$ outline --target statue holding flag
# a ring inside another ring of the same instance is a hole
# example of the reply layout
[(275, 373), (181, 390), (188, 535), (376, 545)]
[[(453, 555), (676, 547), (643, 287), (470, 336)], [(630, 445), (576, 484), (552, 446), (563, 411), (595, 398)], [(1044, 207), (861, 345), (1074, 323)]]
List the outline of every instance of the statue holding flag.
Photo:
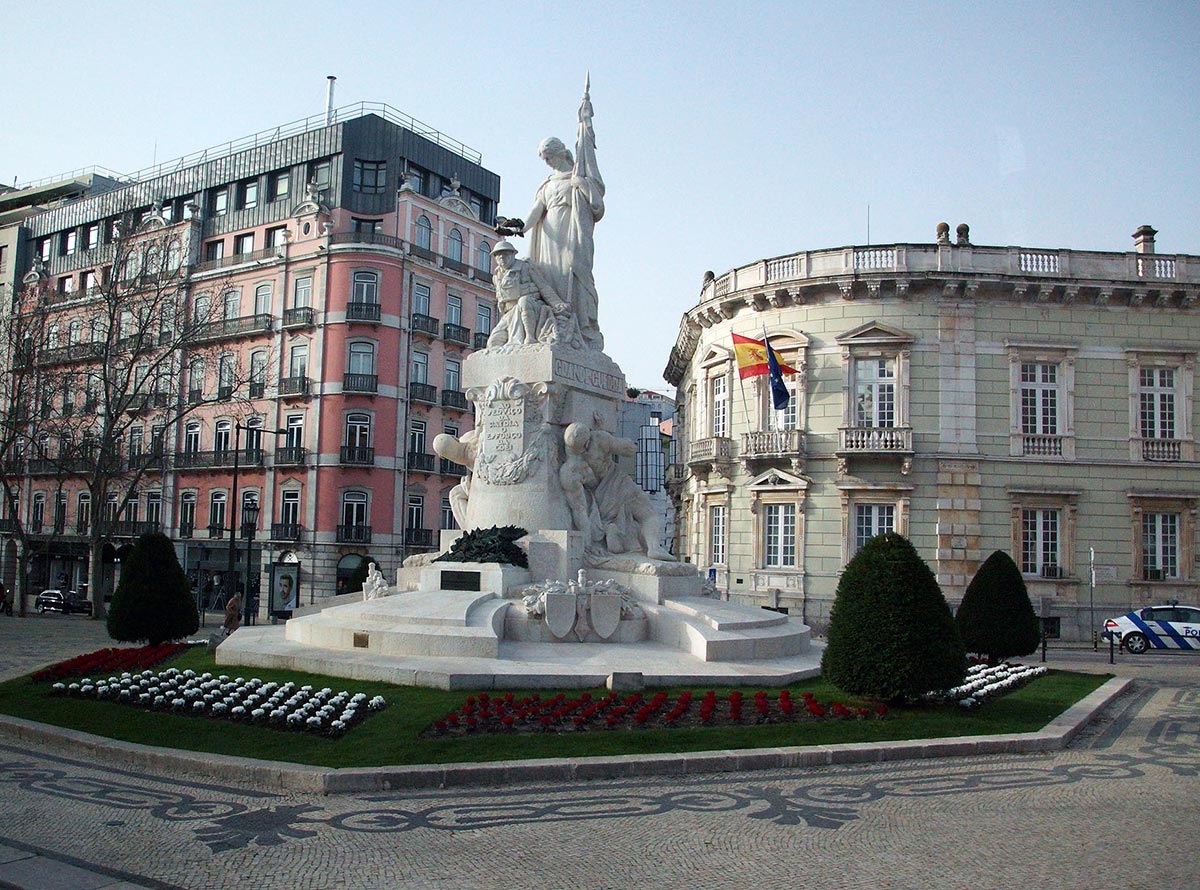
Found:
[(529, 235), (529, 263), (547, 279), (552, 289), (568, 304), (576, 319), (586, 348), (603, 350), (603, 338), (598, 325), (598, 298), (593, 272), (595, 223), (603, 217), (605, 186), (598, 170), (589, 79), (581, 102), (575, 155), (556, 137), (547, 138), (539, 145), (538, 154), (553, 169), (535, 194), (534, 205), (524, 220), (498, 218), (496, 231), (502, 234)]

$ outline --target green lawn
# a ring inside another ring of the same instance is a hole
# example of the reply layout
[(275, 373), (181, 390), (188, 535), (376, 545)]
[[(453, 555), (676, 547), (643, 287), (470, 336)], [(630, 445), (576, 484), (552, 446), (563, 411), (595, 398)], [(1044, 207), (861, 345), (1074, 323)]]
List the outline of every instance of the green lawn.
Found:
[[(1020, 690), (968, 713), (955, 706), (921, 706), (892, 708), (886, 720), (808, 721), (792, 724), (540, 734), (519, 733), (458, 738), (419, 739), (418, 733), (449, 711), (457, 709), (471, 692), (397, 686), (267, 669), (218, 667), (202, 647), (194, 647), (172, 662), (173, 667), (334, 688), (385, 696), (390, 705), (337, 740), (226, 721), (186, 717), (111, 703), (50, 695), (50, 686), (20, 679), (0, 684), (0, 712), (122, 740), (190, 750), (334, 767), (494, 761), (536, 757), (566, 757), (848, 743), (1034, 731), (1106, 681), (1109, 677), (1053, 671)], [(863, 704), (819, 679), (790, 686), (796, 700), (807, 690), (824, 703), (839, 699), (848, 705)], [(748, 699), (757, 689), (744, 687)], [(720, 697), (732, 690), (717, 689)], [(681, 689), (667, 690), (673, 697)]]

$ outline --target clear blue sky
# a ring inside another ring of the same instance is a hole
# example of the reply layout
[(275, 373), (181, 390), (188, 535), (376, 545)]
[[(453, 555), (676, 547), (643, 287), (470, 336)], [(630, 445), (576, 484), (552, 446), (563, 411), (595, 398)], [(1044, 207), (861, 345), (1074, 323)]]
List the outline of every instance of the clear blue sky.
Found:
[(28, 180), (95, 164), (126, 172), (324, 110), (326, 74), (338, 75), (336, 102), (384, 101), (483, 152), (484, 164), (502, 177), (501, 213), (523, 216), (545, 171), (534, 150), (545, 135), (571, 142), (584, 75), (590, 68), (600, 166), (608, 187), (606, 218), (597, 227), (597, 276), (607, 348), (634, 385), (657, 387), (683, 311), (696, 301), (702, 275), (783, 253), (866, 242), (869, 203), (871, 242), (932, 241), (936, 222), (969, 222), (974, 243), (1128, 251), (1137, 225), (1155, 225), (1160, 252), (1200, 253), (1197, 141), (1200, 136), (1200, 3), (676, 3), (432, 4), (370, 2), (3, 2), (0, 65), (5, 85), (0, 181)]

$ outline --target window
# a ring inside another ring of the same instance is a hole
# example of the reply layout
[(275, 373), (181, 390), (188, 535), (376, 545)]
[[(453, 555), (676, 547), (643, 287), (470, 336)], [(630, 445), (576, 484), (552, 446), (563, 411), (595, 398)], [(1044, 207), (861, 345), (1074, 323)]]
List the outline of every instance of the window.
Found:
[(206, 293), (200, 293), (194, 298), (193, 307), (193, 323), (197, 325), (204, 324), (210, 320), (211, 306), (211, 296)]
[(382, 194), (386, 188), (386, 161), (364, 161), (356, 159), (353, 164), (352, 177), (352, 189), (363, 194)]
[(307, 377), (308, 346), (306, 342), (291, 347), (289, 358), (289, 376), (294, 378)]
[(88, 270), (83, 272), (82, 277), (82, 288), (89, 293), (95, 290), (98, 285), (98, 280), (97, 273), (93, 270)]
[[(771, 431), (783, 431), (799, 429), (800, 423), (800, 400), (798, 396), (798, 380), (796, 376), (783, 379), (789, 393), (789, 401), (787, 406), (781, 410), (774, 409), (769, 385), (763, 387), (764, 404), (763, 408), (767, 421), (766, 428)], [(767, 378), (757, 378), (765, 381)]]
[(444, 389), (449, 390), (456, 391), (460, 390), (461, 368), (460, 361), (448, 359), (445, 361), (444, 376)]
[(424, 529), (424, 497), (419, 495), (409, 495), (407, 499), (405, 527), (409, 529)]
[(60, 329), (58, 324), (54, 323), (48, 327), (46, 335), (46, 348), (52, 350), (56, 348), (60, 345)]
[(205, 379), (205, 364), (203, 358), (194, 358), (189, 362), (188, 369), (188, 377), (189, 399), (193, 401), (199, 401), (202, 397)]
[(375, 344), (368, 342), (357, 341), (349, 344), (349, 348), (347, 372), (351, 374), (371, 375), (375, 373)]
[(429, 358), (428, 354), (413, 351), (411, 362), (411, 372), (410, 376), (412, 382), (424, 384), (428, 383), (428, 376)]
[(367, 526), (368, 510), (368, 499), (365, 492), (351, 491), (343, 494), (342, 501), (342, 525), (350, 527), (363, 527)]
[(95, 223), (86, 227), (84, 231), (84, 250), (90, 250), (97, 248), (100, 242), (100, 227), (99, 223)]
[(1038, 508), (1021, 510), (1021, 569), (1024, 574), (1055, 578), (1061, 576), (1061, 509)]
[(205, 261), (216, 261), (224, 258), (224, 239), (219, 239), (205, 243)]
[(426, 177), (424, 171), (418, 168), (410, 167), (406, 172), (407, 180), (413, 190), (419, 194), (425, 194), (426, 184)]
[(216, 422), (214, 430), (214, 451), (221, 454), (231, 451), (232, 447), (232, 422), (229, 420), (221, 420)]
[(151, 524), (152, 529), (161, 525), (162, 519), (162, 495), (161, 491), (146, 492), (145, 498), (146, 502), (146, 521)]
[(266, 234), (266, 245), (273, 248), (278, 248), (287, 244), (288, 238), (288, 230), (286, 226), (278, 226), (267, 229)]
[(1011, 371), (1010, 384), (1013, 412), (1011, 427), (1011, 454), (1019, 456), (1064, 459), (1074, 458), (1073, 405), (1074, 375), (1073, 350), (1063, 347), (1009, 345), (1009, 354)]
[(1142, 513), (1142, 556), (1144, 580), (1170, 580), (1179, 578), (1179, 542), (1180, 516), (1176, 513), (1148, 513)]
[(709, 563), (713, 565), (725, 565), (727, 561), (726, 543), (727, 539), (727, 509), (725, 505), (714, 505), (709, 508)]
[(80, 492), (77, 499), (76, 518), (77, 530), (81, 533), (86, 533), (90, 527), (91, 521), (91, 495), (87, 492)]
[(251, 209), (257, 206), (258, 200), (258, 192), (259, 184), (257, 179), (249, 179), (238, 184), (238, 209)]
[(491, 262), (490, 245), (485, 241), (480, 241), (476, 248), (476, 267), (481, 271), (487, 273), (491, 273)]
[(235, 236), (235, 254), (240, 255), (251, 254), (254, 250), (254, 233), (247, 233)]
[(710, 379), (711, 421), (710, 433), (712, 437), (726, 437), (728, 433), (728, 377), (723, 373)]
[(457, 529), (458, 527), (453, 512), (450, 501), (448, 497), (441, 498), (440, 513), (440, 529)]
[(263, 433), (263, 418), (256, 416), (248, 419), (244, 425), (243, 430), (245, 433), (245, 452), (257, 454), (262, 451)]
[(75, 253), (77, 246), (77, 230), (70, 230), (63, 233), (62, 240), (62, 255), (69, 256)]
[(268, 182), (268, 189), (269, 195), (268, 200), (275, 201), (283, 199), (288, 196), (290, 189), (290, 170), (280, 170), (270, 175)]
[(1141, 437), (1145, 439), (1175, 439), (1175, 370), (1171, 368), (1141, 368), (1139, 376), (1139, 427)]
[(296, 278), (294, 283), (293, 298), (293, 308), (311, 307), (312, 289), (312, 277), (308, 276)]
[(366, 234), (381, 234), (383, 231), (383, 221), (378, 219), (352, 218), (352, 230), (357, 233)]
[(323, 159), (309, 164), (309, 178), (310, 182), (314, 182), (318, 188), (327, 188), (331, 185), (332, 169), (332, 165), (330, 159)]
[(44, 523), (44, 519), (46, 495), (40, 492), (33, 495), (30, 520), (31, 530), (40, 531)]
[(39, 240), (37, 247), (39, 256), (44, 263), (48, 263), (52, 255), (52, 242), (50, 237), (46, 237)]
[(287, 525), (298, 526), (300, 521), (300, 492), (297, 490), (284, 490), (281, 495), (280, 516), (280, 522)]
[(228, 188), (221, 188), (211, 192), (212, 206), (212, 216), (219, 216), (225, 215), (228, 211), (228, 201), (229, 197)]
[(68, 343), (72, 345), (80, 343), (82, 333), (82, 321), (79, 319), (74, 319), (69, 323), (68, 330)]
[(446, 254), (447, 258), (454, 262), (462, 264), (463, 250), (463, 237), (461, 233), (458, 229), (454, 228), (448, 234), (446, 246)]
[(182, 537), (190, 537), (195, 530), (197, 495), (193, 492), (186, 492), (181, 495), (179, 518), (179, 532)]
[(74, 276), (65, 276), (58, 279), (58, 293), (66, 295), (72, 293), (74, 290)]
[(431, 291), (428, 285), (417, 283), (412, 284), (412, 296), (413, 306), (412, 311), (417, 314), (430, 315), (430, 301)]
[(255, 289), (254, 311), (256, 315), (267, 315), (271, 314), (272, 308), (272, 284), (259, 284)]
[(371, 444), (371, 417), (364, 413), (353, 413), (346, 416), (344, 445), (354, 448), (369, 448)]
[(222, 294), (223, 318), (228, 319), (238, 318), (240, 314), (241, 292), (241, 288), (228, 288)]
[(226, 510), (228, 498), (227, 492), (220, 490), (211, 492), (209, 508), (209, 527), (210, 537), (220, 537), (220, 533), (226, 528)]
[(855, 504), (854, 544), (853, 552), (857, 553), (872, 537), (895, 530), (895, 516), (896, 510), (894, 504), (868, 504)]
[(232, 396), (234, 385), (234, 358), (230, 355), (222, 355), (218, 361), (218, 398), (223, 400), (228, 399)]
[(296, 414), (287, 416), (285, 427), (286, 431), (285, 442), (285, 446), (290, 449), (298, 449), (304, 446), (304, 419), (303, 415)]
[(187, 454), (194, 454), (200, 451), (200, 432), (201, 428), (199, 422), (190, 422), (186, 425), (183, 440), (183, 451)]
[(869, 358), (855, 360), (855, 395), (854, 426), (891, 428), (896, 425), (896, 363), (894, 358)]
[(492, 311), (490, 305), (481, 302), (477, 307), (476, 329), (478, 333), (486, 335), (491, 333), (492, 328)]
[[(252, 397), (261, 397), (262, 389), (265, 385), (267, 358), (267, 353), (263, 351), (257, 351), (251, 354), (249, 368), (249, 381), (252, 391), (251, 393)], [(255, 387), (258, 387), (258, 396), (254, 396)]]
[(421, 215), (415, 223), (416, 232), (415, 237), (417, 247), (427, 251), (431, 250), (432, 236), (432, 227), (430, 221), (427, 216)]
[(768, 567), (781, 567), (794, 568), (796, 564), (796, 505), (789, 503), (764, 505), (763, 529), (764, 533), (764, 565)]
[(421, 420), (411, 420), (410, 424), (408, 444), (408, 452), (411, 454), (421, 454), (426, 453), (426, 443), (427, 425), (425, 421)]
[(373, 304), (378, 302), (378, 273), (367, 271), (353, 273), (352, 301), (356, 303), (366, 303)]
[(447, 310), (446, 323), (461, 326), (462, 320), (462, 298), (452, 294), (447, 296)]

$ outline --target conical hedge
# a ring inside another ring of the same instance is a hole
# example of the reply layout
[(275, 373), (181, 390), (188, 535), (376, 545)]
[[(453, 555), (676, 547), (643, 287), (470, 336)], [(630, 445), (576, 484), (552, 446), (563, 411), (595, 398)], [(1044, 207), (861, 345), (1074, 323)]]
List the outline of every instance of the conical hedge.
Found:
[(122, 572), (108, 611), (107, 626), (110, 637), (119, 641), (134, 642), (145, 641), (151, 645), (188, 636), (199, 628), (198, 612), (185, 574), (179, 563), (172, 542), (162, 533), (149, 533), (138, 538), (122, 565)]
[(833, 606), (822, 665), (824, 676), (845, 692), (890, 701), (912, 700), (930, 691), (947, 689), (959, 683), (965, 674), (965, 652), (949, 608), (933, 574), (907, 539), (894, 532), (872, 537), (852, 559), (842, 574)]
[(1025, 656), (1035, 651), (1040, 643), (1039, 621), (1030, 600), (1025, 582), (1015, 562), (1006, 552), (997, 550), (983, 563), (969, 584), (956, 614), (955, 621), (967, 652), (984, 654), (992, 664), (1009, 658)]

